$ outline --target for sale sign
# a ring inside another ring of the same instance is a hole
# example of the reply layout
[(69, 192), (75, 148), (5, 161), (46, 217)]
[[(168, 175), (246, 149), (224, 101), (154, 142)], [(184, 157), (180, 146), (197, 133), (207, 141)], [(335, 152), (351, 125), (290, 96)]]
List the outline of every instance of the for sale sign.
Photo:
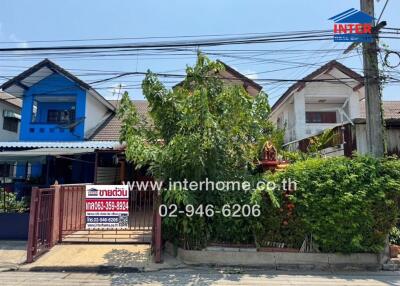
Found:
[(129, 208), (129, 196), (128, 185), (86, 185), (86, 229), (123, 229), (128, 228)]

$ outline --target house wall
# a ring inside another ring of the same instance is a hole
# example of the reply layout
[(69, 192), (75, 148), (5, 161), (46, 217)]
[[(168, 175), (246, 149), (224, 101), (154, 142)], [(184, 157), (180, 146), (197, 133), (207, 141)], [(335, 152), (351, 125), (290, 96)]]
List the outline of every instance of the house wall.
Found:
[(396, 155), (400, 156), (400, 127), (396, 127), (398, 128), (388, 128), (386, 132), (386, 141), (389, 155), (390, 154), (398, 154)]
[[(287, 123), (285, 133), (285, 143), (305, 138), (319, 133), (328, 128), (332, 128), (338, 124), (306, 123), (306, 119), (305, 115), (306, 111), (334, 111), (335, 108), (342, 107), (347, 98), (349, 103), (343, 109), (350, 118), (358, 118), (360, 115), (360, 100), (362, 100), (364, 95), (364, 88), (354, 91), (353, 87), (358, 83), (354, 81), (354, 83), (310, 82), (305, 84), (304, 87), (294, 91), (290, 96), (273, 111), (270, 118), (273, 123), (277, 124), (279, 118), (283, 119)], [(315, 78), (320, 80), (345, 77), (338, 71), (334, 70), (327, 74), (323, 74)], [(341, 123), (341, 117), (337, 112), (337, 122)], [(328, 102), (325, 103), (317, 102), (324, 99)], [(348, 121), (345, 117), (343, 121)]]
[(86, 91), (81, 88), (75, 83), (61, 75), (57, 74), (52, 74), (32, 86), (24, 92), (23, 101), (22, 116), (20, 136), (20, 141), (79, 141), (84, 139), (84, 120), (72, 130), (59, 128), (57, 124), (39, 123), (32, 123), (32, 116), (33, 100), (35, 96), (40, 95), (53, 96), (57, 97), (66, 96), (76, 96), (76, 117), (77, 119), (85, 117), (86, 96)]
[(296, 119), (294, 115), (294, 105), (295, 104), (287, 102), (282, 108), (280, 112), (281, 113), (278, 113), (273, 117), (270, 119), (274, 122), (277, 122), (279, 117), (280, 124), (279, 128), (284, 128), (285, 130), (285, 137), (284, 135), (285, 142), (287, 142), (295, 140), (296, 136), (295, 131), (295, 125)]
[(105, 119), (108, 115), (108, 110), (102, 103), (92, 96), (87, 92), (86, 96), (85, 113), (86, 115), (84, 131), (86, 135), (87, 134), (89, 133), (105, 120)]
[[(387, 127), (385, 133), (385, 141), (387, 149), (388, 154), (392, 155), (395, 154), (400, 155), (400, 125), (395, 127)], [(355, 124), (356, 135), (357, 153), (364, 154), (368, 153), (367, 144), (367, 140), (366, 123), (360, 124)]]
[(18, 107), (8, 103), (1, 100), (0, 101), (0, 141), (18, 141), (19, 135), (20, 125), (22, 124), (18, 123), (18, 132), (13, 132), (6, 130), (3, 129), (4, 120), (4, 116), (3, 114), (4, 110), (10, 110), (19, 114), (21, 113), (21, 111)]

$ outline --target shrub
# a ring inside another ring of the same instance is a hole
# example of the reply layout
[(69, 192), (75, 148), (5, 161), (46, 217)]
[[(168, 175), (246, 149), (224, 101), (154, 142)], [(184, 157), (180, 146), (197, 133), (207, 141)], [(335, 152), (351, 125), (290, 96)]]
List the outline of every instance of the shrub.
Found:
[(23, 197), (21, 201), (16, 199), (16, 195), (13, 193), (7, 192), (3, 190), (5, 189), (0, 189), (0, 212), (13, 212), (22, 213), (27, 211), (28, 209), (29, 201), (27, 198)]
[(360, 157), (352, 159), (343, 157), (329, 158), (315, 158), (297, 162), (289, 167), (286, 171), (269, 176), (269, 179), (279, 182), (289, 178), (297, 182), (297, 190), (288, 196), (289, 201), (295, 206), (287, 231), (296, 237), (312, 234), (314, 240), (322, 252), (341, 252), (345, 253), (358, 252), (378, 252), (383, 249), (387, 235), (398, 219), (400, 186), (400, 160), (386, 159), (381, 161), (368, 157)]
[(400, 229), (397, 227), (393, 227), (390, 232), (389, 236), (389, 240), (391, 244), (393, 244), (400, 245)]

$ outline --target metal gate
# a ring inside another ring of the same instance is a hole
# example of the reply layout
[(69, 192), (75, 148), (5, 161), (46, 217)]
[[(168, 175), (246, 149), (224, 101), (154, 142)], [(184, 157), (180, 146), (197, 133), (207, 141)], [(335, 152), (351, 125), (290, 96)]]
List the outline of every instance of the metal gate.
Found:
[(49, 188), (47, 189), (32, 188), (30, 211), (27, 256), (27, 262), (32, 262), (37, 257), (50, 249), (54, 243), (53, 237), (54, 201), (54, 189)]
[(90, 230), (85, 230), (86, 220), (86, 206), (85, 202), (86, 192), (86, 185), (57, 185), (44, 189), (32, 188), (30, 215), (27, 254), (27, 263), (31, 262), (40, 255), (47, 251), (57, 243), (67, 242), (94, 243), (151, 243), (155, 262), (161, 262), (161, 218), (158, 211), (158, 206), (160, 199), (156, 191), (148, 190), (144, 191), (134, 190), (130, 190), (129, 228), (122, 230), (112, 230), (108, 229)]
[(153, 223), (154, 205), (155, 197), (157, 192), (152, 190), (139, 191), (139, 190), (129, 190), (129, 215), (128, 228), (123, 230), (113, 229), (107, 229), (85, 230), (86, 221), (85, 212), (85, 185), (63, 185), (60, 189), (60, 200), (61, 204), (60, 211), (60, 223), (59, 242), (82, 242), (105, 243), (115, 242), (116, 243), (151, 243)]

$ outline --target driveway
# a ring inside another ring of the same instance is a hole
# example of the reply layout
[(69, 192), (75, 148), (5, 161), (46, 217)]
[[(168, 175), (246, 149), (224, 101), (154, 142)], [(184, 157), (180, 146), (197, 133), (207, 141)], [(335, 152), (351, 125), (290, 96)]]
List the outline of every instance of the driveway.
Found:
[(26, 241), (18, 241), (0, 240), (0, 271), (17, 268), (21, 263), (25, 262), (27, 253), (26, 246)]

